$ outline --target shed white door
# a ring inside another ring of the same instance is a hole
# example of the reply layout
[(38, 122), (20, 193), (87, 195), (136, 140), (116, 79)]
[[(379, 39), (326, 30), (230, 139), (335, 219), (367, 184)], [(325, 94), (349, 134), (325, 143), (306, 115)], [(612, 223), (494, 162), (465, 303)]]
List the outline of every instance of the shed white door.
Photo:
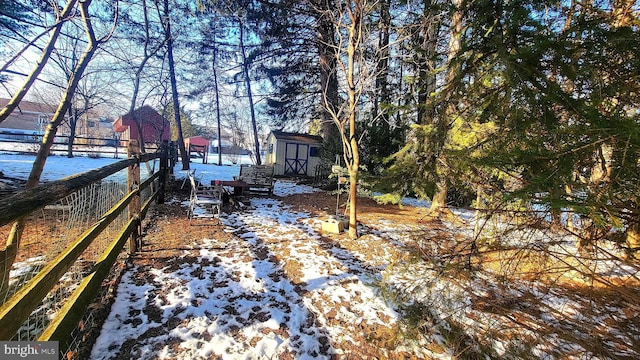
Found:
[(309, 146), (308, 144), (285, 143), (285, 167), (284, 172), (285, 174), (300, 175), (307, 175), (308, 162)]

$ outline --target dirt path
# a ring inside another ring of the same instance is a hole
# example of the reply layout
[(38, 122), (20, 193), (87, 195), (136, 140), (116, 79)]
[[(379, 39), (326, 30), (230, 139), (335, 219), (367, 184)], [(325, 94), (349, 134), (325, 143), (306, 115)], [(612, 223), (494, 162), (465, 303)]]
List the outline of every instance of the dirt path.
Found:
[[(385, 264), (380, 260), (399, 255), (393, 253), (397, 245), (390, 242), (385, 246), (364, 246), (368, 241), (352, 241), (344, 235), (323, 235), (319, 233), (318, 217), (325, 217), (335, 205), (333, 197), (322, 193), (291, 195), (285, 198), (254, 198), (257, 207), (224, 215), (222, 222), (198, 220), (194, 226), (189, 226), (184, 205), (177, 202), (155, 207), (145, 230), (142, 249), (131, 258), (128, 275), (124, 277), (120, 286), (130, 291), (119, 289), (118, 297), (127, 296), (129, 304), (114, 303), (120, 321), (115, 329), (125, 341), (114, 341), (106, 350), (114, 358), (147, 357), (152, 353), (160, 353), (173, 358), (216, 358), (224, 355), (236, 358), (262, 354), (284, 359), (305, 357), (378, 358), (412, 358), (411, 351), (397, 347), (397, 314), (387, 306), (373, 284), (378, 281)], [(182, 297), (181, 306), (169, 305), (174, 297)], [(398, 207), (388, 207), (388, 214), (398, 213)], [(385, 209), (377, 206), (368, 216)], [(106, 326), (113, 323), (114, 310)]]

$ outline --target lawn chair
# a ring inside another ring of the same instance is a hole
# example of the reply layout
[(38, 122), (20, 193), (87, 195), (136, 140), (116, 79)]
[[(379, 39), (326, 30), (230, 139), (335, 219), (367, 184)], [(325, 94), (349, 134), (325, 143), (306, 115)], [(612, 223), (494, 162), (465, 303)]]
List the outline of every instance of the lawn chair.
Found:
[(189, 179), (189, 177), (195, 176), (196, 169), (192, 169), (194, 170), (183, 170), (186, 174), (187, 175), (183, 180), (180, 189), (182, 190), (186, 184)]
[[(205, 209), (209, 208), (212, 212), (210, 217), (214, 217), (219, 218), (222, 210), (223, 200), (223, 190), (222, 186), (204, 186), (196, 182), (194, 175), (190, 172), (188, 175), (191, 186), (191, 191), (188, 217), (190, 226), (194, 217), (196, 208), (201, 209)], [(202, 217), (208, 217), (210, 216), (202, 215)]]

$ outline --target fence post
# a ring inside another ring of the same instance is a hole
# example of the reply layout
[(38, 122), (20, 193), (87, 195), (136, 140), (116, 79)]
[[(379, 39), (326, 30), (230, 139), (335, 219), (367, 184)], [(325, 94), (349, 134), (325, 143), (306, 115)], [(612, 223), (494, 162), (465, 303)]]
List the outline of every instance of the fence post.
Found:
[[(128, 168), (128, 187), (129, 191), (139, 190), (140, 180), (140, 161), (139, 157), (140, 151), (139, 145), (137, 140), (130, 140), (128, 147), (128, 158), (134, 157), (138, 160)], [(141, 231), (140, 230), (141, 223), (140, 218), (141, 205), (140, 202), (140, 194), (139, 191), (132, 199), (128, 206), (129, 218), (135, 218), (137, 223), (136, 230), (132, 232), (129, 243), (129, 253), (132, 254), (138, 250), (138, 242)]]
[(166, 183), (167, 179), (168, 171), (168, 141), (164, 140), (161, 146), (160, 166), (159, 183), (158, 195), (157, 200), (157, 204), (164, 204), (165, 198)]
[(174, 174), (174, 168), (178, 158), (178, 153), (177, 146), (175, 141), (171, 141), (170, 146), (169, 156), (170, 158), (170, 174)]

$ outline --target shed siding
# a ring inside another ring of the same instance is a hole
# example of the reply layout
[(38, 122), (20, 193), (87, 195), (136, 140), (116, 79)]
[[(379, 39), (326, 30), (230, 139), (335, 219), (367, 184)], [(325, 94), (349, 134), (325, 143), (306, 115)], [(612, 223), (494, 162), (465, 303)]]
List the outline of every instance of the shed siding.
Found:
[[(300, 166), (304, 165), (305, 174), (298, 173), (302, 175), (313, 176), (316, 168), (319, 162), (319, 157), (310, 157), (311, 147), (320, 147), (321, 143), (314, 139), (305, 139), (305, 135), (297, 136), (288, 136), (283, 139), (279, 139), (272, 133), (268, 136), (267, 145), (266, 164), (274, 165), (274, 175), (284, 175), (287, 170), (291, 170), (293, 164), (293, 169), (300, 169)], [(299, 162), (297, 166), (291, 162), (287, 166), (287, 150), (288, 148), (290, 157), (295, 158), (296, 152), (304, 151), (305, 154), (298, 153), (297, 159), (305, 159)], [(304, 163), (306, 160), (306, 166)]]

